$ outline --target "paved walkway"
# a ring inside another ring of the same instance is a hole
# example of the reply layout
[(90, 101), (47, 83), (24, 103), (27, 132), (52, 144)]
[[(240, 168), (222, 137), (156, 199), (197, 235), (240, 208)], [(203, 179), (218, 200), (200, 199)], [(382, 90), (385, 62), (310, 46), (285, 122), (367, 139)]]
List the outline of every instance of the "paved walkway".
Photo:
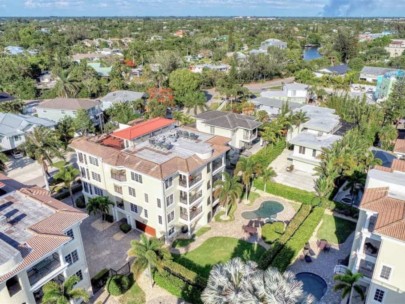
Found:
[(284, 221), (289, 221), (295, 215), (295, 211), (291, 205), (287, 200), (265, 193), (262, 191), (254, 191), (264, 195), (259, 198), (250, 206), (242, 202), (238, 204), (237, 208), (234, 215), (235, 219), (233, 221), (223, 222), (217, 222), (213, 221), (208, 225), (212, 228), (186, 247), (178, 248), (173, 248), (170, 250), (174, 253), (179, 253), (184, 254), (198, 247), (208, 239), (214, 237), (231, 237), (244, 240), (251, 243), (257, 243), (266, 249), (270, 246), (262, 240), (260, 234), (260, 228), (259, 231), (259, 236), (249, 236), (243, 231), (242, 226), (248, 224), (249, 220), (243, 218), (241, 214), (246, 211), (252, 211), (258, 209), (262, 201), (269, 200), (275, 200), (283, 204), (284, 210), (277, 215), (276, 219)]
[(343, 244), (333, 245), (333, 243), (329, 252), (319, 252), (316, 242), (317, 242), (316, 233), (322, 223), (320, 223), (314, 233), (309, 242), (310, 243), (312, 263), (308, 263), (303, 260), (297, 259), (288, 269), (296, 274), (302, 272), (312, 272), (322, 277), (326, 282), (328, 286), (327, 291), (319, 303), (322, 304), (337, 304), (341, 302), (341, 294), (333, 291), (334, 282), (333, 278), (334, 274), (334, 267), (338, 264), (338, 260), (346, 258), (350, 253), (354, 237), (354, 232), (349, 236)]

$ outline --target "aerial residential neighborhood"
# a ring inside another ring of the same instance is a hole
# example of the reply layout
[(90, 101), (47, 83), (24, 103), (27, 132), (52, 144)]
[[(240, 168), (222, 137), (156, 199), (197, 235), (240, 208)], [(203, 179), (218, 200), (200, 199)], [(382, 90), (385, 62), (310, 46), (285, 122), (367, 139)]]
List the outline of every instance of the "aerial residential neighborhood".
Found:
[(0, 1), (0, 248), (0, 304), (282, 304), (405, 304), (405, 37), (405, 9), (401, 1), (244, 1), (80, 1)]

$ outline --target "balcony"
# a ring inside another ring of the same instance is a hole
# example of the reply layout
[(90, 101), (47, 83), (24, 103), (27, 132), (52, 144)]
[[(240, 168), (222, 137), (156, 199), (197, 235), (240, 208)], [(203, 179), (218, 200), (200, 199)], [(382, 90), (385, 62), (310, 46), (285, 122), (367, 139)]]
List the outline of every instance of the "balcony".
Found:
[(186, 208), (180, 208), (180, 218), (186, 221), (191, 221), (196, 218), (196, 217), (202, 213), (202, 206), (198, 207), (193, 207), (189, 209), (189, 216)]
[[(200, 198), (202, 197), (202, 190), (196, 192), (195, 191), (187, 195), (187, 192), (181, 191), (180, 192), (180, 202), (187, 205), (187, 204), (190, 205)], [(188, 195), (188, 199), (187, 201), (187, 197)]]
[(244, 132), (243, 136), (243, 140), (248, 141), (250, 141), (256, 138), (257, 136), (257, 130), (254, 130), (250, 132)]
[(214, 175), (212, 179), (213, 185), (215, 185), (215, 184), (218, 180), (222, 180), (222, 173), (220, 173), (215, 175)]
[[(202, 174), (200, 173), (196, 175), (191, 175), (187, 178), (188, 177), (184, 175), (180, 175), (179, 181), (179, 185), (185, 188), (188, 188), (193, 186), (202, 180)], [(187, 184), (188, 181), (188, 186)]]
[(124, 170), (116, 170), (112, 169), (111, 172), (111, 178), (118, 181), (123, 182), (127, 181), (126, 175), (126, 171)]
[(369, 223), (367, 228), (369, 232), (373, 232), (376, 224), (377, 218), (377, 216), (371, 216), (369, 220)]
[[(56, 276), (68, 265), (61, 264), (60, 258), (58, 253), (54, 253), (54, 254), (44, 259), (27, 271), (28, 278), (31, 286), (34, 288), (37, 283), (41, 281), (47, 279), (44, 277), (51, 276), (49, 277)], [(45, 282), (49, 280), (48, 278)]]
[(117, 207), (123, 210), (125, 209), (124, 201), (119, 199), (116, 199), (116, 207)]
[(213, 172), (217, 170), (218, 169), (223, 166), (223, 162), (222, 158), (218, 159), (217, 159), (212, 162)]
[(379, 255), (378, 254), (380, 248), (381, 242), (378, 241), (373, 239), (367, 238), (366, 238), (363, 250), (363, 253), (367, 255), (371, 256), (375, 258)]
[(364, 275), (364, 277), (371, 279), (373, 275), (375, 264), (373, 263), (362, 259), (361, 261), (360, 259), (360, 263), (358, 271)]

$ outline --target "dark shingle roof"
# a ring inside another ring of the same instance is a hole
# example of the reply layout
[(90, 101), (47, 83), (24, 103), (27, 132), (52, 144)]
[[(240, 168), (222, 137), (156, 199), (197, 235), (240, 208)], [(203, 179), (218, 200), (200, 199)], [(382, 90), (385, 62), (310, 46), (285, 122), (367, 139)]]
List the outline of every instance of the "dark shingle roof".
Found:
[(261, 124), (260, 122), (256, 121), (254, 117), (238, 114), (228, 112), (214, 111), (208, 111), (200, 114), (195, 117), (203, 120), (206, 124), (232, 130), (238, 128), (250, 129), (254, 129), (260, 126)]
[(342, 75), (348, 72), (349, 68), (348, 65), (344, 64), (336, 66), (332, 66), (327, 68), (326, 69), (335, 74)]

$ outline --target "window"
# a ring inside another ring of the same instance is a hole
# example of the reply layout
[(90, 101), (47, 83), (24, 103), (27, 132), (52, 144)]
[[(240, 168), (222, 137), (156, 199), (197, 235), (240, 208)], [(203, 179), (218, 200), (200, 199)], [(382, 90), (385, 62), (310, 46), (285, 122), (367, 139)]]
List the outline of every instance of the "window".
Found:
[(167, 215), (167, 219), (168, 223), (169, 223), (174, 220), (174, 211), (173, 211)]
[(210, 173), (211, 171), (211, 163), (207, 164), (207, 173)]
[(89, 193), (89, 187), (87, 183), (85, 182), (83, 182), (83, 184), (84, 192)]
[(169, 178), (165, 181), (165, 189), (167, 189), (171, 187), (173, 183), (173, 178), (171, 177)]
[(214, 126), (210, 126), (210, 132), (211, 134), (215, 134), (215, 127)]
[(211, 187), (211, 181), (208, 181), (207, 184), (207, 189), (208, 191)]
[(314, 148), (312, 151), (312, 157), (314, 157), (315, 159), (316, 155), (316, 151)]
[(19, 281), (18, 276), (15, 276), (7, 280), (6, 284), (10, 297), (14, 296), (16, 294), (21, 290), (21, 286)]
[(103, 190), (95, 186), (93, 186), (94, 190), (94, 193), (99, 196), (103, 196)]
[(122, 194), (122, 187), (120, 186), (114, 185), (114, 191), (117, 193)]
[(138, 206), (135, 204), (131, 203), (130, 206), (131, 211), (135, 213), (138, 213)]
[(146, 193), (144, 194), (145, 202), (148, 203), (149, 201), (148, 194)]
[(391, 272), (392, 269), (391, 268), (387, 266), (383, 266), (381, 272), (380, 277), (384, 279), (389, 280), (389, 279)]
[(79, 281), (82, 281), (83, 279), (83, 275), (81, 270), (80, 270), (74, 274), (79, 278)]
[(162, 224), (162, 215), (161, 217), (159, 214), (158, 219), (159, 224)]
[(15, 141), (19, 141), (23, 138), (19, 135), (15, 136), (14, 135), (14, 139)]
[(98, 159), (94, 157), (90, 156), (89, 155), (89, 160), (90, 164), (95, 165), (93, 166), (98, 166)]
[(97, 181), (100, 182), (101, 182), (101, 178), (100, 174), (93, 172), (92, 173), (92, 179)]
[(80, 151), (78, 154), (78, 156), (79, 162), (83, 163), (83, 155)]
[(173, 202), (173, 194), (172, 194), (166, 198), (166, 204), (168, 208)]
[(70, 230), (66, 231), (65, 235), (66, 233), (66, 236), (72, 237), (70, 238), (74, 239), (74, 234), (72, 229), (71, 228)]
[(299, 146), (299, 153), (301, 154), (305, 154), (305, 147)]
[(168, 232), (169, 236), (173, 234), (175, 232), (175, 228), (173, 227), (171, 227)]
[(211, 203), (211, 196), (209, 196), (207, 200), (207, 205), (210, 205)]
[(161, 200), (159, 199), (157, 199), (157, 204), (158, 208), (161, 208)]
[(375, 295), (374, 296), (374, 300), (381, 303), (383, 302), (384, 295), (385, 293), (384, 291), (380, 289), (376, 289)]
[(81, 175), (82, 177), (87, 179), (86, 171), (85, 168), (81, 167), (80, 168)]
[(130, 187), (128, 187), (128, 191), (130, 196), (136, 197), (136, 192), (134, 188)]
[(65, 256), (65, 260), (69, 265), (69, 266), (73, 264), (79, 260), (79, 259), (78, 255), (77, 250), (75, 250), (69, 254)]
[(148, 213), (147, 209), (144, 209), (144, 217), (147, 218), (148, 218)]
[(142, 183), (142, 177), (141, 175), (134, 172), (131, 172), (131, 179), (139, 183)]

